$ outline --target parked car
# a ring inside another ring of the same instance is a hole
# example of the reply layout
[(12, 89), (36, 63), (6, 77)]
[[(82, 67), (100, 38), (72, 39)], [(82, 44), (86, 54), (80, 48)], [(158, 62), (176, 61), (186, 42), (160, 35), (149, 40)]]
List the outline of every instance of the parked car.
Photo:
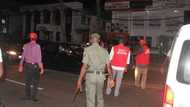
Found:
[(6, 47), (6, 52), (9, 62), (11, 61), (13, 62), (17, 61), (16, 62), (20, 60), (21, 59), (22, 49), (22, 45), (20, 44), (12, 44), (12, 45), (11, 47), (10, 43), (8, 47)]
[(190, 24), (189, 24), (181, 27), (175, 39), (171, 49), (170, 59), (167, 77), (165, 87), (163, 99), (163, 107), (190, 107), (190, 103), (189, 101), (190, 95), (189, 90), (190, 92), (190, 34)]
[(2, 37), (0, 40), (0, 46), (2, 47), (4, 55), (5, 62), (8, 64), (16, 63), (20, 60), (21, 56), (22, 48), (22, 43), (19, 42), (15, 40), (11, 40), (10, 38), (6, 37)]
[(50, 69), (61, 70), (71, 72), (79, 73), (80, 69), (82, 56), (83, 52), (83, 47), (81, 45), (68, 43), (60, 43), (44, 42), (43, 44), (41, 43), (43, 57), (43, 61), (45, 65), (45, 67)]

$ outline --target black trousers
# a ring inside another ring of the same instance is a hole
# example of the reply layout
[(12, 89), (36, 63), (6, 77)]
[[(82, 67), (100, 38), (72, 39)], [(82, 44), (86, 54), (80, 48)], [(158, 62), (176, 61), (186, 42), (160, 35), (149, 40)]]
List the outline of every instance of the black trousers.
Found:
[(39, 83), (40, 79), (40, 74), (38, 65), (36, 64), (25, 63), (24, 65), (25, 77), (25, 91), (26, 97), (31, 98), (36, 98), (36, 97), (38, 90)]

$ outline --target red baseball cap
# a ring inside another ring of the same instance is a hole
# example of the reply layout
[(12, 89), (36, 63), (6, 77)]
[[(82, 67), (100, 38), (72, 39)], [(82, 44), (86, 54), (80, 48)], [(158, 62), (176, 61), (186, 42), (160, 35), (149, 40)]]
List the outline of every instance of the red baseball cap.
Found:
[(30, 39), (37, 39), (37, 33), (33, 32), (30, 32), (29, 35)]

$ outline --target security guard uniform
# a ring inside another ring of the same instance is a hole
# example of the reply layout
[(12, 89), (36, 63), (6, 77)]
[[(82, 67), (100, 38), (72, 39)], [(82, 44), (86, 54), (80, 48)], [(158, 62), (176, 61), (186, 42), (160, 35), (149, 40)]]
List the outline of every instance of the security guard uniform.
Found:
[(85, 80), (86, 90), (85, 88), (86, 92), (87, 107), (104, 107), (103, 90), (104, 83), (105, 77), (104, 72), (105, 74), (105, 67), (109, 62), (109, 56), (108, 52), (97, 43), (93, 43), (92, 45), (86, 48), (85, 48), (82, 62), (85, 64), (89, 65), (88, 66), (86, 73), (86, 78), (85, 76), (86, 82)]

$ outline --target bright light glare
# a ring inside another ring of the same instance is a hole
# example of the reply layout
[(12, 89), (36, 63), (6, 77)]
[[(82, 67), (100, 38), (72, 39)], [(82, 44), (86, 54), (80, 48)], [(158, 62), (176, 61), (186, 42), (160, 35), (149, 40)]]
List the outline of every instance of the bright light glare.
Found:
[(178, 13), (180, 11), (178, 10), (174, 10), (174, 13)]
[(1, 22), (3, 24), (5, 24), (6, 23), (5, 19), (2, 19)]
[(20, 55), (17, 57), (20, 59), (23, 57)]
[(8, 51), (8, 54), (12, 55), (16, 55), (18, 54), (14, 51)]

